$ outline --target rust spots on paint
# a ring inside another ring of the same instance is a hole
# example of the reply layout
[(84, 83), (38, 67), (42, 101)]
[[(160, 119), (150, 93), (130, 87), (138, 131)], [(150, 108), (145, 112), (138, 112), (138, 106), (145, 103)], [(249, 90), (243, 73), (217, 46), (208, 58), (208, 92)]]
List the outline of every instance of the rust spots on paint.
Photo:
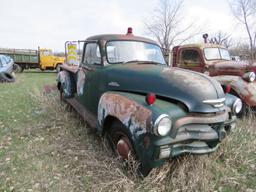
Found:
[(124, 96), (118, 94), (110, 93), (106, 93), (101, 97), (100, 102), (98, 108), (98, 117), (100, 124), (103, 123), (104, 119), (109, 115), (117, 118), (126, 126), (132, 130), (135, 130), (140, 129), (143, 131), (145, 131), (150, 128), (152, 119), (151, 121), (152, 112), (148, 109), (132, 100)]

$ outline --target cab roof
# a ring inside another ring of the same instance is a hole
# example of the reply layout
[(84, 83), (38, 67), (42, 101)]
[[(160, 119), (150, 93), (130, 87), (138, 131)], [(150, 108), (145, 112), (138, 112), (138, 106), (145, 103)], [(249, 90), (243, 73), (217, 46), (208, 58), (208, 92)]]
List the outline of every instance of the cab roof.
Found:
[(221, 48), (226, 48), (224, 46), (216, 44), (208, 43), (201, 43), (197, 44), (190, 44), (182, 45), (179, 47), (186, 48), (201, 48), (199, 49), (208, 48), (216, 47)]
[(150, 39), (138, 36), (134, 36), (133, 34), (104, 34), (100, 35), (92, 36), (88, 38), (87, 39), (87, 40), (98, 41), (107, 41), (124, 40), (137, 41), (141, 41), (153, 44), (157, 44), (158, 45), (156, 42)]

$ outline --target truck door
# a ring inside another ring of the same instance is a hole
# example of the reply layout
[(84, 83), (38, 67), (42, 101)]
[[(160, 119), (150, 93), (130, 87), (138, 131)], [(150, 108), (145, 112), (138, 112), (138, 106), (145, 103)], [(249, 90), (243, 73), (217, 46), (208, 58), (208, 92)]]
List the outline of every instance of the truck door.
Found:
[(187, 49), (181, 49), (179, 52), (178, 60), (177, 66), (183, 68), (190, 70), (196, 71), (199, 72), (203, 72), (203, 65), (202, 58), (201, 58), (199, 50), (195, 49), (189, 49), (185, 48)]
[(40, 52), (40, 68), (44, 70), (48, 68), (53, 68), (54, 64), (53, 64), (54, 62), (52, 50), (48, 49), (41, 49)]
[(83, 55), (84, 55), (78, 71), (77, 80), (77, 93), (79, 102), (83, 104), (84, 105), (86, 109), (95, 114), (97, 113), (97, 111), (98, 101), (102, 91), (100, 84), (101, 80), (101, 72), (103, 67), (101, 59), (101, 55), (98, 43), (86, 43), (84, 47), (84, 51)]

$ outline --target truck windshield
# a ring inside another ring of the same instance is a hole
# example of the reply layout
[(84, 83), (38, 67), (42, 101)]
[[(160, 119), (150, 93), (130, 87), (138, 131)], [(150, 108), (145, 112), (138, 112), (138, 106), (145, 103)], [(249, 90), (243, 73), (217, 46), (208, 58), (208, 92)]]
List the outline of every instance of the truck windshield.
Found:
[(50, 50), (41, 50), (41, 55), (48, 56), (52, 55), (52, 51)]
[(135, 41), (110, 41), (106, 43), (107, 56), (108, 62), (112, 64), (117, 63), (124, 63), (132, 61), (135, 61), (152, 62), (160, 64), (166, 64), (161, 50), (159, 46), (150, 43)]
[(231, 60), (231, 57), (227, 49), (221, 48), (205, 48), (204, 51), (204, 53), (206, 60)]

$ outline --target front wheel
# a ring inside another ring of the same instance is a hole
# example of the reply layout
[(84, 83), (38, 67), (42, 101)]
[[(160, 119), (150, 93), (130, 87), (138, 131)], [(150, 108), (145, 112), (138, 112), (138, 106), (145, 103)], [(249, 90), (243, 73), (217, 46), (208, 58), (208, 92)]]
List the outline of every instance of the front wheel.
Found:
[(127, 131), (125, 126), (119, 121), (118, 122), (117, 120), (113, 122), (107, 134), (108, 134), (108, 139), (111, 146), (114, 151), (124, 160), (128, 160), (129, 155), (134, 155), (134, 151), (133, 147), (128, 131)]
[[(116, 154), (123, 160), (128, 161), (130, 156), (137, 160), (135, 152), (131, 138), (131, 135), (127, 129), (120, 121), (116, 120), (112, 123), (112, 124), (110, 128), (107, 133), (107, 137), (112, 149), (113, 149)], [(152, 168), (149, 167), (144, 165), (140, 162), (139, 166), (137, 171), (144, 176), (144, 177), (148, 175), (152, 169)]]

